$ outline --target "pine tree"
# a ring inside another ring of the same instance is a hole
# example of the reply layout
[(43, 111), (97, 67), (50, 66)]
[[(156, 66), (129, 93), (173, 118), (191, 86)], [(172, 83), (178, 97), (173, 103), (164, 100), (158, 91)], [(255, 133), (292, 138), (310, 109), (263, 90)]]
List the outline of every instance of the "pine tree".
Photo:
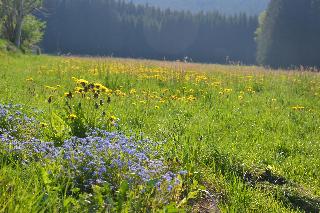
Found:
[(313, 66), (320, 66), (320, 59), (319, 54), (315, 53), (319, 50), (319, 43), (316, 38), (320, 38), (319, 29), (320, 24), (319, 17), (319, 0), (272, 0), (266, 12), (260, 18), (260, 27), (257, 31), (257, 60), (259, 64), (266, 65), (273, 67)]

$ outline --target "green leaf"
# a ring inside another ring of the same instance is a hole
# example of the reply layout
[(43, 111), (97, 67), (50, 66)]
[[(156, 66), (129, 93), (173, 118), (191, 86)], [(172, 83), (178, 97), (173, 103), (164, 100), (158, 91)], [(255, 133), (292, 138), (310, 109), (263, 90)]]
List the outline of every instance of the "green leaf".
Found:
[(70, 203), (74, 205), (78, 204), (77, 203), (77, 200), (72, 197), (67, 197), (63, 202), (64, 207), (68, 207)]
[(189, 200), (190, 199), (194, 199), (198, 197), (199, 191), (199, 190), (195, 191), (192, 191), (188, 193), (187, 199)]

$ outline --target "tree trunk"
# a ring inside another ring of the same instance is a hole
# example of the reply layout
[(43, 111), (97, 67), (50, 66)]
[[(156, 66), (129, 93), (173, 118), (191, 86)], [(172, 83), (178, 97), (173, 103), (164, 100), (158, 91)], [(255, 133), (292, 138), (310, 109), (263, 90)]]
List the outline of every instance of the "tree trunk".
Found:
[(24, 15), (23, 12), (23, 8), (24, 0), (20, 0), (19, 3), (19, 7), (17, 12), (18, 16), (17, 17), (17, 21), (15, 29), (15, 38), (14, 42), (16, 47), (20, 48), (21, 44), (21, 40), (22, 28)]

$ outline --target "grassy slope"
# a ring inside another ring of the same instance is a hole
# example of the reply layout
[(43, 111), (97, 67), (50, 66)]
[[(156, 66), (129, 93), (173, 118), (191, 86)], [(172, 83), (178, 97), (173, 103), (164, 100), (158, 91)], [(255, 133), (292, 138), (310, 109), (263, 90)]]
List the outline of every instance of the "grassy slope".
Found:
[[(319, 129), (320, 79), (317, 73), (301, 72), (268, 71), (255, 67), (248, 67), (171, 63), (163, 62), (111, 59), (90, 59), (25, 56), (9, 56), (2, 53), (0, 63), (0, 101), (18, 103), (39, 108), (45, 111), (40, 120), (46, 121), (49, 108), (46, 101), (52, 92), (44, 87), (61, 85), (60, 93), (71, 90), (75, 86), (70, 78), (75, 77), (102, 83), (113, 89), (120, 89), (128, 96), (112, 98), (110, 109), (112, 113), (121, 119), (120, 127), (125, 132), (142, 132), (157, 141), (167, 140), (168, 144), (162, 147), (168, 161), (175, 159), (181, 168), (200, 174), (203, 182), (219, 201), (219, 208), (225, 211), (250, 211), (259, 210), (260, 212), (291, 211), (296, 207), (309, 210), (316, 206), (320, 195), (320, 172), (318, 168), (320, 157)], [(11, 181), (17, 184), (27, 180), (23, 171), (15, 171), (9, 168), (1, 168), (0, 173), (0, 182)], [(40, 197), (32, 196), (25, 191), (25, 198), (17, 198), (22, 202), (35, 202)], [(62, 200), (52, 193), (50, 203), (57, 205)], [(8, 171), (13, 176), (24, 181), (6, 180)], [(57, 98), (55, 105), (58, 111), (63, 102)], [(13, 203), (2, 196), (0, 203)], [(138, 93), (129, 95), (131, 89), (135, 89)], [(2, 183), (0, 191), (7, 190)], [(25, 189), (17, 187), (18, 193)], [(33, 77), (33, 82), (25, 80)]]

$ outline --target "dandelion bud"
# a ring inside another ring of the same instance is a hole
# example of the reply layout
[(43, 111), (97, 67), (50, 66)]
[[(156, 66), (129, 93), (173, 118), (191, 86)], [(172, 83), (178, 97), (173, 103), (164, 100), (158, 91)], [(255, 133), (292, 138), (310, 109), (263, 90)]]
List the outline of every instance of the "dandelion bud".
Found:
[(49, 105), (52, 101), (52, 97), (51, 95), (48, 99), (48, 100)]
[(73, 96), (71, 91), (67, 92), (69, 93), (65, 93), (65, 97), (69, 98), (70, 100)]
[(103, 106), (104, 102), (101, 98), (100, 102), (100, 106)]
[(90, 83), (92, 84), (89, 84), (89, 88), (92, 89), (94, 89), (94, 84)]
[(84, 90), (85, 93), (88, 92), (89, 88), (86, 86), (85, 85)]

